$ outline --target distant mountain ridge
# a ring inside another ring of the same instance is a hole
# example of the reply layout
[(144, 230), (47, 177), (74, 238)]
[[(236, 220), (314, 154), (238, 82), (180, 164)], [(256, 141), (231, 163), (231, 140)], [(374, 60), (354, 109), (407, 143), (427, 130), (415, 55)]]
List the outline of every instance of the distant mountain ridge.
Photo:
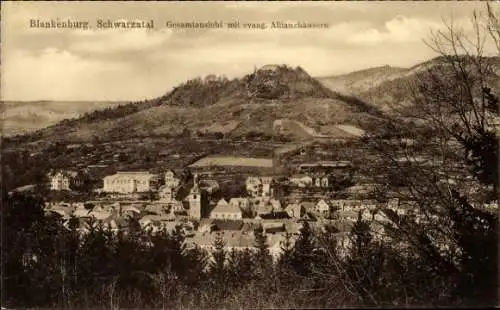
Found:
[(108, 107), (115, 107), (125, 102), (101, 101), (53, 101), (49, 100), (31, 101), (19, 101), (5, 100), (0, 103), (0, 109), (3, 121), (2, 126), (2, 134), (5, 136), (11, 136), (17, 134), (21, 134), (38, 130), (55, 124), (66, 119), (77, 118), (82, 116), (86, 113), (101, 109)]
[(317, 79), (326, 86), (339, 92), (354, 95), (374, 87), (388, 80), (398, 77), (397, 76), (408, 69), (384, 65), (386, 66), (375, 67), (361, 70), (341, 75), (322, 77), (318, 77)]
[[(452, 70), (443, 55), (408, 68), (398, 68), (387, 66), (382, 66), (354, 72), (342, 75), (317, 78), (321, 83), (326, 86), (337, 91), (352, 95), (367, 103), (385, 113), (391, 113), (396, 105), (402, 105), (411, 106), (411, 100), (408, 87), (419, 80), (428, 78), (428, 73), (440, 71), (437, 74), (451, 74)], [(488, 63), (491, 67), (493, 72), (488, 78), (489, 85), (498, 91), (500, 90), (500, 57), (483, 57), (484, 61)], [(468, 56), (456, 56), (467, 58)]]
[[(222, 136), (229, 139), (239, 139), (247, 137), (275, 138), (279, 134), (274, 125), (276, 120), (289, 120), (286, 140), (305, 140), (325, 136), (338, 137), (357, 136), (353, 133), (369, 129), (372, 122), (385, 118), (391, 111), (391, 104), (412, 101), (406, 87), (424, 74), (442, 65), (444, 60), (438, 57), (409, 68), (398, 68), (387, 66), (372, 68), (338, 76), (313, 78), (303, 68), (272, 64), (256, 69), (241, 78), (229, 79), (223, 76), (209, 75), (203, 78), (195, 78), (180, 84), (164, 95), (154, 99), (113, 106), (84, 113), (79, 117), (62, 121), (38, 131), (30, 141), (50, 141), (54, 140), (87, 142), (96, 140), (109, 141), (135, 137), (174, 136), (188, 133), (193, 137)], [(488, 58), (496, 69), (500, 69), (500, 57)], [(491, 80), (500, 86), (498, 75)], [(340, 128), (350, 128), (347, 132)]]

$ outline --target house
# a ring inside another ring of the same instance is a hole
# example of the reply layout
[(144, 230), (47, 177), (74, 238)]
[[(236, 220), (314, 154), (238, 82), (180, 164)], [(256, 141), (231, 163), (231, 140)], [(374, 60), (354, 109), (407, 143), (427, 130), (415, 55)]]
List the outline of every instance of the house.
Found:
[(171, 213), (179, 213), (185, 211), (186, 211), (186, 209), (181, 201), (174, 200), (168, 204), (167, 205), (168, 209), (170, 209)]
[(168, 170), (165, 172), (164, 179), (164, 185), (172, 189), (178, 187), (180, 183), (180, 179), (176, 177), (174, 171), (172, 170)]
[(249, 195), (254, 197), (258, 196), (262, 189), (262, 183), (259, 177), (251, 176), (250, 176), (246, 179), (245, 186), (246, 184), (246, 189)]
[(165, 185), (163, 186), (161, 186), (158, 191), (159, 200), (165, 202), (170, 202), (174, 200), (177, 192), (176, 193), (176, 188)]
[(273, 183), (273, 178), (271, 177), (261, 177), (262, 186), (262, 190), (261, 195), (265, 197), (269, 197), (273, 195), (272, 187)]
[(66, 190), (70, 191), (73, 187), (83, 185), (83, 177), (80, 173), (73, 171), (60, 170), (58, 171), (49, 173), (48, 176), (50, 180), (50, 189), (56, 191), (61, 191)]
[(321, 179), (321, 186), (322, 188), (326, 188), (330, 187), (331, 183), (331, 176), (329, 175), (324, 175)]
[(146, 192), (156, 190), (159, 182), (159, 179), (157, 175), (146, 172), (117, 172), (116, 174), (104, 177), (104, 184), (103, 191), (110, 193), (120, 193), (125, 194), (129, 193)]
[(251, 207), (251, 202), (249, 198), (242, 197), (239, 197), (235, 198), (231, 198), (229, 202), (229, 204), (237, 207), (243, 212), (245, 212), (248, 214), (253, 214), (253, 211)]
[[(256, 250), (254, 237), (251, 235), (243, 234), (240, 232), (231, 232), (227, 233), (223, 233), (221, 236), (224, 241), (224, 249), (227, 251), (236, 251), (249, 250), (254, 251)], [(190, 240), (189, 245), (190, 247), (197, 246), (210, 252), (215, 249), (214, 244), (217, 234), (202, 233), (198, 233)]]
[(272, 204), (271, 204), (267, 201), (256, 201), (255, 200), (254, 205), (256, 212), (256, 218), (259, 219), (263, 217), (264, 216), (272, 214), (275, 211)]
[(249, 195), (253, 197), (268, 197), (272, 196), (273, 192), (272, 186), (273, 186), (273, 177), (261, 177), (251, 176), (246, 179), (245, 185), (246, 183), (246, 189)]
[[(227, 232), (222, 234), (221, 236), (224, 241), (224, 249), (227, 251), (241, 251), (248, 250), (253, 252), (257, 250), (255, 246), (255, 238), (253, 234), (249, 234), (233, 231), (235, 232)], [(197, 233), (194, 237), (189, 239), (188, 246), (191, 247), (197, 246), (210, 252), (215, 250), (214, 244), (217, 234), (211, 234), (206, 232), (204, 233)], [(280, 257), (283, 252), (283, 243), (285, 239), (281, 234), (267, 235), (267, 241), (269, 252), (275, 261)], [(295, 238), (293, 238), (290, 240), (293, 245)]]
[(290, 183), (302, 188), (307, 187), (309, 187), (313, 185), (313, 179), (311, 176), (300, 174), (296, 175), (293, 175), (293, 176), (289, 178)]
[(314, 211), (319, 214), (326, 215), (330, 212), (330, 204), (324, 200), (322, 199), (318, 201), (318, 202), (315, 206)]
[(365, 209), (371, 209), (369, 210), (376, 208), (376, 204), (373, 201), (369, 200), (363, 200), (345, 199), (341, 199), (339, 200), (331, 200), (330, 203), (332, 207), (336, 209), (340, 212), (357, 211), (355, 212)]
[(314, 186), (317, 187), (321, 187), (321, 177), (317, 176), (313, 178), (314, 182)]
[(290, 217), (293, 218), (301, 218), (306, 215), (305, 209), (302, 205), (297, 203), (293, 203), (288, 205), (285, 210)]
[(242, 211), (238, 206), (229, 204), (225, 199), (221, 199), (217, 204), (210, 214), (210, 218), (217, 219), (242, 219)]

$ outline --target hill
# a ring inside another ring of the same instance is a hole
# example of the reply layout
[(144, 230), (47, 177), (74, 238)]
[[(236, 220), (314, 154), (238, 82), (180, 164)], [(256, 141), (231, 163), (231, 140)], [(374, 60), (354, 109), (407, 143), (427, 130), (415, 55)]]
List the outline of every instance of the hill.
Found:
[(352, 72), (347, 74), (341, 75), (322, 77), (316, 78), (324, 85), (329, 88), (345, 94), (356, 95), (379, 85), (384, 82), (398, 77), (402, 73), (407, 70), (403, 68), (393, 67), (386, 65), (387, 66), (376, 67)]
[(77, 101), (32, 101), (28, 102), (8, 101), (1, 102), (1, 109), (3, 121), (3, 125), (2, 132), (4, 136), (9, 136), (31, 132), (56, 124), (65, 119), (77, 118), (82, 116), (86, 113), (101, 109), (108, 107), (114, 107), (122, 103), (119, 102), (107, 102), (101, 101), (97, 102)]
[[(362, 101), (379, 110), (389, 114), (400, 108), (407, 109), (412, 107), (410, 86), (420, 81), (429, 81), (431, 75), (436, 74), (439, 76), (452, 76), (452, 72), (453, 68), (445, 61), (444, 57), (440, 56), (409, 68), (397, 68), (386, 66), (353, 72), (348, 74), (336, 76), (317, 78), (326, 86), (347, 94), (353, 94)], [(492, 69), (492, 73), (487, 80), (489, 86), (500, 91), (500, 57), (484, 57), (484, 61), (490, 65)]]
[[(201, 137), (216, 134), (232, 139), (259, 137), (269, 139), (277, 135), (272, 123), (279, 119), (290, 119), (312, 128), (320, 134), (346, 136), (346, 131), (335, 130), (334, 126), (343, 124), (353, 126), (362, 127), (381, 115), (378, 111), (358, 99), (338, 93), (327, 88), (300, 67), (294, 68), (284, 65), (267, 65), (239, 79), (229, 79), (212, 75), (187, 81), (163, 96), (150, 100), (113, 107), (88, 113), (76, 119), (66, 120), (39, 131), (27, 140), (36, 141), (88, 142), (123, 140), (139, 137), (188, 135)], [(293, 130), (286, 139), (291, 140), (308, 138), (300, 130)], [(300, 132), (296, 135), (292, 132)]]

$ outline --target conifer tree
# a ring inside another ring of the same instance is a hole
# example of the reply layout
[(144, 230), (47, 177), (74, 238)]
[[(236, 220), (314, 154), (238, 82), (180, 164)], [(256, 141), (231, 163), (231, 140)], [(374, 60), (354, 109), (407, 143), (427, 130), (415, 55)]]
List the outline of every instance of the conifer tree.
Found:
[(303, 276), (310, 275), (314, 263), (313, 258), (313, 251), (315, 247), (312, 231), (309, 223), (305, 221), (300, 231), (300, 235), (295, 243), (293, 251), (291, 258), (291, 264), (294, 269), (299, 275)]
[(267, 238), (261, 225), (259, 225), (254, 231), (256, 252), (255, 258), (256, 266), (256, 273), (257, 277), (262, 279), (266, 277), (267, 271), (269, 271), (272, 266), (272, 258), (270, 254), (269, 249), (267, 242)]
[(212, 257), (213, 259), (210, 265), (210, 271), (212, 276), (216, 281), (216, 285), (222, 285), (225, 281), (226, 276), (225, 275), (226, 271), (225, 267), (225, 263), (227, 254), (225, 248), (224, 250), (225, 245), (225, 241), (219, 232), (216, 236), (212, 246), (214, 250), (212, 252)]

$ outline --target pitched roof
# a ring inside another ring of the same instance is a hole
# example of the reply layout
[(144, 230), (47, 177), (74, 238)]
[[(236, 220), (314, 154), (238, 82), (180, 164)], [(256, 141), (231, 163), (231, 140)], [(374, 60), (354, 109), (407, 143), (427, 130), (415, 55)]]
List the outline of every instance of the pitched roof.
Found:
[(128, 178), (139, 179), (148, 179), (157, 178), (158, 176), (159, 175), (148, 173), (150, 172), (143, 172), (139, 171), (135, 172), (130, 172), (122, 171), (116, 173), (112, 175), (105, 176), (104, 179), (114, 179), (122, 177)]
[(273, 207), (276, 210), (280, 210), (282, 207), (281, 202), (279, 200), (275, 199), (270, 199), (269, 202)]
[(297, 211), (301, 209), (299, 208), (304, 208), (301, 204), (295, 203), (291, 203), (293, 204), (288, 204), (286, 208), (284, 209), (287, 211), (297, 210)]
[(222, 199), (221, 199), (212, 211), (213, 212), (217, 212), (236, 213), (240, 213), (242, 212), (239, 207), (228, 203), (226, 200)]
[(139, 214), (141, 213), (141, 211), (137, 206), (133, 205), (129, 205), (122, 207), (122, 212), (126, 212), (129, 211)]

